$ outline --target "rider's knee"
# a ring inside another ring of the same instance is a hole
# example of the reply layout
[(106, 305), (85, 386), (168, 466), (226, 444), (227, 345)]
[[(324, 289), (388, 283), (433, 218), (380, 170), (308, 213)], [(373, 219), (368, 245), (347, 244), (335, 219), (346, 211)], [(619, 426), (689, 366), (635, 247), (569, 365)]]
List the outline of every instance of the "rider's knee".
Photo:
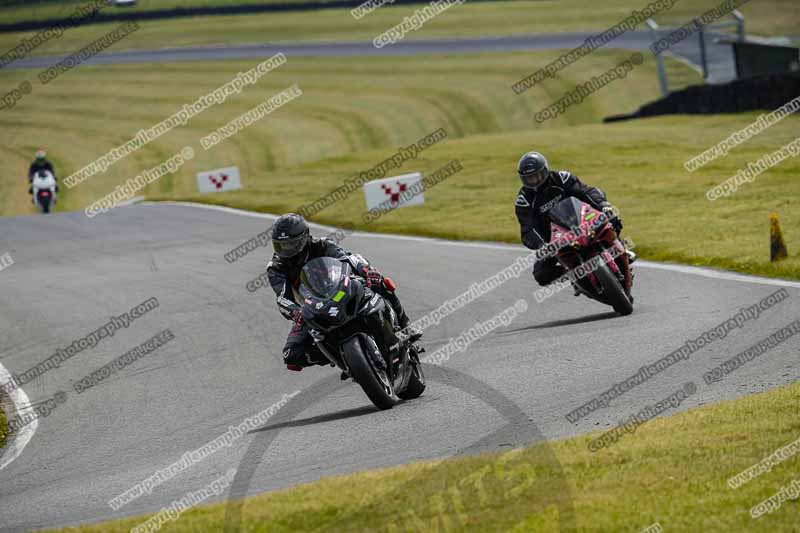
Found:
[(305, 354), (305, 351), (301, 345), (299, 346), (287, 346), (283, 352), (283, 356), (284, 364), (304, 367), (311, 366)]
[(540, 271), (534, 271), (533, 276), (537, 283), (541, 286), (545, 286), (551, 283), (553, 281), (549, 279), (549, 276), (543, 275), (545, 274)]
[(312, 342), (291, 342), (291, 339), (284, 348), (283, 355), (285, 365), (293, 365), (303, 367), (307, 367), (317, 365), (324, 365), (330, 363), (324, 355)]
[(546, 286), (552, 283), (562, 274), (564, 269), (557, 264), (553, 265), (548, 265), (543, 263), (543, 264), (535, 266), (533, 270), (533, 277), (540, 286)]

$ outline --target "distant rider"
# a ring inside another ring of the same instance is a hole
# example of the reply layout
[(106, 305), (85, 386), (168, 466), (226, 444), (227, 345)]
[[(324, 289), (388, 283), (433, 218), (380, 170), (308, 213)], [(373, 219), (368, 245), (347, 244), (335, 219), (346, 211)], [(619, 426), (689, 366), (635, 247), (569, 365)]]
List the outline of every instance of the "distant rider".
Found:
[(54, 170), (52, 163), (47, 158), (47, 153), (43, 150), (38, 150), (35, 154), (35, 160), (30, 164), (28, 176), (30, 182), (32, 181), (34, 176), (38, 171), (43, 170), (49, 171), (55, 177), (56, 176)]
[(268, 279), (277, 296), (277, 303), (279, 310), (284, 317), (294, 322), (283, 349), (284, 362), (289, 370), (299, 371), (308, 366), (329, 364), (329, 360), (321, 353), (314, 343), (307, 326), (303, 321), (301, 307), (297, 302), (300, 298), (297, 292), (300, 285), (300, 274), (304, 265), (313, 259), (321, 257), (332, 257), (348, 262), (352, 267), (353, 272), (366, 280), (368, 287), (386, 299), (397, 314), (400, 326), (410, 335), (412, 341), (421, 337), (421, 333), (413, 327), (409, 327), (409, 320), (395, 292), (396, 287), (392, 280), (384, 277), (361, 256), (349, 252), (326, 238), (318, 239), (311, 236), (308, 225), (302, 216), (292, 213), (279, 216), (272, 227), (272, 239), (275, 252), (267, 267)]
[[(623, 225), (614, 208), (607, 200), (604, 192), (597, 188), (586, 185), (570, 172), (564, 170), (556, 171), (550, 170), (547, 160), (541, 153), (531, 151), (524, 154), (519, 160), (517, 169), (522, 185), (515, 202), (515, 212), (521, 227), (521, 240), (528, 249), (536, 250), (550, 242), (550, 223), (547, 212), (565, 197), (574, 197), (605, 214), (618, 234), (622, 231)], [(555, 257), (545, 257), (534, 264), (533, 276), (541, 286), (549, 285), (567, 272)], [(629, 262), (633, 262), (637, 257), (633, 252), (628, 251)], [(556, 187), (563, 190), (563, 194), (557, 190), (549, 187)]]

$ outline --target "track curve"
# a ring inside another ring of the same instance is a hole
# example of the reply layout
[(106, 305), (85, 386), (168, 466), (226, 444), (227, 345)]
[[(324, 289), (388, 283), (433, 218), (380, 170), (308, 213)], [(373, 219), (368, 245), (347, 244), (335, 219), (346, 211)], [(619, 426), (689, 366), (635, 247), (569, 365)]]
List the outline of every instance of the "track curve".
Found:
[[(68, 397), (40, 425), (21, 455), (0, 472), (0, 531), (15, 531), (91, 522), (157, 511), (165, 504), (207, 484), (240, 461), (254, 436), (249, 434), (115, 512), (107, 501), (262, 409), (335, 371), (319, 367), (296, 373), (284, 371), (280, 352), (289, 324), (277, 312), (270, 290), (247, 291), (244, 284), (262, 273), (271, 248), (261, 248), (230, 265), (222, 255), (267, 227), (270, 216), (176, 204), (142, 204), (113, 210), (90, 221), (79, 212), (0, 219), (0, 250), (9, 250), (16, 263), (0, 273), (0, 361), (12, 374), (21, 372), (139, 303), (156, 296), (161, 305), (113, 335), (23, 387), (34, 404), (64, 390)], [(423, 341), (429, 353), (477, 322), (488, 320), (522, 296), (532, 302), (527, 312), (501, 331), (490, 334), (444, 364), (499, 391), (526, 413), (548, 440), (606, 428), (692, 380), (699, 391), (680, 406), (681, 410), (782, 385), (800, 379), (799, 340), (792, 338), (711, 387), (700, 379), (704, 372), (800, 316), (800, 283), (758, 279), (713, 271), (643, 262), (636, 270), (636, 310), (629, 317), (616, 317), (606, 307), (563, 291), (540, 305), (533, 302), (534, 283), (529, 273), (508, 282), (427, 330)], [(355, 384), (342, 387), (286, 425), (272, 445), (270, 468), (256, 467), (249, 486), (250, 495), (332, 475), (498, 447), (481, 439), (509, 423), (487, 405), (455, 388), (436, 383), (419, 399), (378, 413)], [(399, 293), (413, 318), (420, 316), (524, 256), (522, 247), (355, 233), (342, 244), (365, 255), (400, 284)], [(563, 416), (620, 380), (783, 286), (791, 296), (745, 325), (573, 425)], [(176, 338), (79, 396), (73, 383), (167, 327)], [(511, 431), (506, 444), (521, 445), (527, 440)]]
[[(277, 42), (260, 44), (165, 48), (150, 50), (134, 50), (104, 53), (90, 58), (84, 64), (112, 64), (153, 63), (187, 61), (210, 61), (268, 57), (280, 52), (289, 57), (317, 56), (326, 57), (415, 55), (420, 54), (457, 54), (557, 49), (570, 49), (583, 45), (585, 41), (596, 34), (592, 32), (565, 32), (501, 37), (488, 37), (441, 39), (409, 39), (378, 49), (370, 42)], [(711, 78), (717, 83), (736, 78), (732, 46), (726, 43), (722, 34), (714, 36), (707, 43), (706, 53)], [(654, 40), (651, 31), (627, 31), (603, 47), (609, 49), (647, 50)], [(671, 47), (669, 53), (681, 58), (698, 70), (701, 63), (700, 49), (693, 40), (688, 39)], [(48, 68), (66, 56), (39, 56), (26, 58), (10, 64), (5, 68)], [(661, 29), (659, 36), (663, 38), (669, 31)]]

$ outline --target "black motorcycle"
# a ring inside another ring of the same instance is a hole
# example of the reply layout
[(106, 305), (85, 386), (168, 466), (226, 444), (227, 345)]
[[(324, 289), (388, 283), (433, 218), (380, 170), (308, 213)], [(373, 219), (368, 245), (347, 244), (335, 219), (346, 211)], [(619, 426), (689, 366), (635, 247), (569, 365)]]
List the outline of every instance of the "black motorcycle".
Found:
[(372, 402), (380, 409), (390, 409), (400, 400), (412, 399), (422, 395), (426, 385), (419, 357), (424, 350), (415, 343), (411, 343), (401, 331), (396, 314), (390, 305), (378, 294), (368, 288), (364, 280), (353, 274), (350, 264), (333, 258), (321, 257), (309, 261), (302, 269), (300, 291), (303, 318), (310, 328), (311, 335), (319, 349), (327, 358), (360, 385)]

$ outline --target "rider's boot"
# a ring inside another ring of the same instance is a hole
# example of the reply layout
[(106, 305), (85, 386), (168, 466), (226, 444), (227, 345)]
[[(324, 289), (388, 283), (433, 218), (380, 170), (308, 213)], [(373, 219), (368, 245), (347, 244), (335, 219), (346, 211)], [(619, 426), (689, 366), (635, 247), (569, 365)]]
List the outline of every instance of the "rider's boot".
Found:
[(398, 322), (401, 329), (401, 333), (408, 337), (409, 342), (412, 343), (420, 339), (422, 335), (422, 331), (413, 326), (410, 325), (410, 320), (405, 311), (396, 294), (392, 291), (384, 291), (385, 297), (389, 302), (398, 317)]
[[(632, 267), (630, 267), (630, 282), (632, 288), (633, 284), (633, 281), (635, 276), (634, 271)], [(634, 302), (634, 298), (631, 292), (628, 292), (629, 299), (632, 305)]]
[[(318, 365), (322, 366), (329, 365), (333, 367), (336, 366), (332, 362), (319, 351), (314, 349), (308, 356), (309, 362), (314, 365)], [(349, 379), (349, 375), (346, 371), (342, 371), (340, 377), (342, 381)]]
[(419, 340), (422, 336), (422, 331), (410, 324), (409, 325), (410, 321), (403, 309), (400, 314), (398, 320), (404, 334), (408, 336), (410, 344)]
[(628, 248), (628, 243), (624, 240), (623, 239), (623, 244), (625, 248), (627, 256), (628, 256), (628, 261), (629, 265), (635, 262), (637, 258), (637, 254)]

